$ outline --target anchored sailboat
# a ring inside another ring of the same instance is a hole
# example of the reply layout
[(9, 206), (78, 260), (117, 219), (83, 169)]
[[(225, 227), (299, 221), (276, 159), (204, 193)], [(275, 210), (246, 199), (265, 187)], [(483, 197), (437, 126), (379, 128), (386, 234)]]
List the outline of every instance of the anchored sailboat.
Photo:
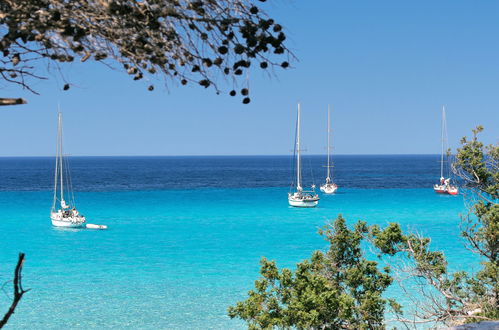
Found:
[[(58, 116), (58, 130), (57, 149), (54, 184), (54, 197), (51, 212), (51, 220), (53, 225), (58, 227), (85, 228), (85, 217), (76, 210), (74, 196), (72, 189), (69, 169), (63, 157), (63, 140), (62, 115), (59, 111)], [(66, 189), (66, 197), (70, 200), (66, 201), (64, 194)]]
[(50, 215), (52, 224), (57, 227), (78, 228), (101, 229), (107, 229), (107, 225), (85, 224), (86, 220), (84, 216), (80, 214), (76, 209), (74, 195), (72, 190), (71, 179), (67, 161), (63, 157), (63, 140), (62, 115), (59, 111), (58, 116), (58, 131), (54, 187), (54, 197)]
[(319, 196), (315, 192), (315, 185), (312, 185), (312, 191), (304, 191), (301, 184), (301, 165), (300, 132), (300, 104), (298, 104), (297, 124), (296, 129), (296, 191), (288, 193), (288, 201), (291, 206), (298, 207), (314, 207), (318, 204)]
[[(449, 170), (449, 164), (448, 155), (445, 155), (445, 161), (444, 158), (445, 148), (447, 144), (447, 131), (446, 120), (445, 107), (443, 107), (442, 110), (441, 136), (441, 161), (440, 159), (441, 167), (439, 184), (434, 184), (434, 192), (442, 194), (458, 195), (458, 187), (451, 184), (451, 180)], [(446, 163), (447, 174), (447, 178), (444, 177), (444, 163)]]
[(331, 170), (333, 167), (332, 163), (330, 160), (330, 152), (331, 148), (330, 141), (331, 130), (330, 123), (330, 109), (328, 104), (328, 128), (327, 130), (328, 134), (327, 155), (327, 174), (326, 179), (324, 184), (320, 186), (320, 190), (326, 194), (333, 194), (338, 188), (338, 186), (332, 181), (331, 176)]

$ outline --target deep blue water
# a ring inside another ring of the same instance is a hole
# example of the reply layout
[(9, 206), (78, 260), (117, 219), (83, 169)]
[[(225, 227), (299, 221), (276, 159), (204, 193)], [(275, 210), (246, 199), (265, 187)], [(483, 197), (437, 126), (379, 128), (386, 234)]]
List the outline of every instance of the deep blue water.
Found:
[[(459, 213), (465, 212), (462, 196), (443, 196), (435, 194), (431, 187), (439, 175), (438, 156), (335, 156), (335, 177), (340, 189), (334, 196), (322, 196), (319, 206), (313, 209), (290, 208), (286, 201), (291, 178), (291, 157), (77, 157), (70, 159), (78, 207), (91, 223), (108, 224), (107, 231), (61, 230), (50, 226), (49, 212), (52, 201), (53, 158), (0, 158), (0, 283), (10, 279), (19, 250), (27, 254), (24, 275), (25, 286), (33, 289), (24, 297), (9, 324), (10, 329), (239, 329), (245, 325), (226, 316), (226, 307), (244, 298), (258, 275), (259, 261), (262, 256), (277, 260), (279, 266), (291, 267), (309, 256), (313, 250), (326, 248), (326, 243), (317, 233), (317, 229), (341, 213), (350, 225), (361, 218), (371, 224), (385, 225), (396, 220), (404, 227), (432, 237), (434, 247), (444, 251), (453, 268), (477, 269), (478, 262), (463, 246), (459, 234)], [(316, 185), (324, 178), (323, 157), (314, 156), (305, 158), (304, 181), (311, 183), (310, 167), (314, 170)], [(9, 299), (4, 295), (0, 299), (0, 314), (8, 307)], [(388, 294), (399, 298), (401, 292), (395, 287)]]
[[(203, 157), (192, 156), (188, 157), (69, 157), (74, 189), (78, 191), (130, 191), (176, 189), (288, 187), (294, 177), (292, 170), (293, 162), (291, 156), (221, 156)], [(425, 188), (431, 186), (439, 176), (439, 155), (340, 155), (334, 157), (335, 168), (334, 175), (339, 186), (354, 188), (374, 189), (385, 188)], [(53, 181), (54, 159), (49, 157), (23, 158), (5, 158), (0, 158), (0, 191), (35, 191), (52, 189)], [(326, 156), (304, 156), (303, 161), (303, 173), (304, 183), (319, 183), (325, 175)]]

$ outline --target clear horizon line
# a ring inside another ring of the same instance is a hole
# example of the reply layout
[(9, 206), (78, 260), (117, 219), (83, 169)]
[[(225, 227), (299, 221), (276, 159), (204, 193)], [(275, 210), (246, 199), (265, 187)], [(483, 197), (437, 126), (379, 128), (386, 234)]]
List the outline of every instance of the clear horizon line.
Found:
[[(291, 154), (197, 154), (175, 155), (122, 155), (124, 154), (116, 155), (77, 155), (67, 154), (66, 157), (262, 157), (285, 156), (294, 156)], [(337, 154), (331, 155), (331, 157), (340, 156), (421, 156), (440, 155), (437, 153), (378, 153), (380, 154), (372, 153), (360, 153), (358, 154)], [(0, 158), (51, 158), (56, 156), (54, 155), (18, 155), (10, 156), (6, 155), (4, 156), (0, 155)], [(327, 154), (308, 154), (303, 157), (312, 156), (327, 156)]]

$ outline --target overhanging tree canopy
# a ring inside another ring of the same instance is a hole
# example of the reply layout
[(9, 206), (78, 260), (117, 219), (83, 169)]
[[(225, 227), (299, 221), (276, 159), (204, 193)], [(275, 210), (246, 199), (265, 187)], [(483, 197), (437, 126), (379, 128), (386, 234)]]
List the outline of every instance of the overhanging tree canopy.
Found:
[[(33, 79), (44, 79), (37, 67), (45, 59), (50, 65), (78, 60), (84, 62), (91, 59), (109, 64), (117, 63), (135, 80), (156, 76), (179, 82), (184, 85), (192, 81), (206, 88), (213, 87), (220, 93), (218, 76), (227, 76), (229, 84), (235, 86), (244, 81), (243, 74), (252, 64), (264, 69), (275, 66), (288, 67), (291, 54), (283, 43), (286, 38), (281, 26), (271, 19), (249, 0), (66, 0), (3, 0), (0, 4), (0, 77), (7, 82), (17, 84), (36, 93), (32, 86)], [(243, 103), (249, 102), (247, 85), (239, 91), (243, 96)], [(230, 95), (236, 95), (236, 91), (232, 90)], [(67, 83), (63, 89), (70, 88)], [(152, 84), (147, 88), (154, 89)]]

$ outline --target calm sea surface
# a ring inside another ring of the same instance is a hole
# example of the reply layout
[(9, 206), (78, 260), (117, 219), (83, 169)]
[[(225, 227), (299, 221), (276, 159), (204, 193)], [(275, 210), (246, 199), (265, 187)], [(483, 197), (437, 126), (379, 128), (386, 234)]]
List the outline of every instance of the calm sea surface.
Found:
[[(335, 156), (335, 179), (340, 188), (336, 195), (323, 196), (318, 207), (313, 209), (290, 208), (287, 203), (287, 193), (293, 176), (291, 157), (280, 156), (256, 157), (72, 157), (70, 161), (78, 208), (87, 218), (88, 222), (109, 225), (108, 231), (63, 230), (51, 227), (49, 216), (52, 199), (54, 160), (50, 158), (0, 158), (0, 284), (11, 279), (18, 252), (25, 251), (24, 286), (33, 289), (25, 295), (8, 325), (9, 329), (124, 329), (236, 329), (245, 327), (243, 323), (226, 317), (226, 307), (244, 298), (258, 276), (259, 261), (262, 256), (276, 260), (279, 266), (291, 267), (309, 256), (313, 250), (326, 248), (325, 242), (316, 230), (341, 212), (350, 224), (360, 219), (372, 224), (384, 225), (394, 221), (433, 238), (433, 246), (444, 251), (454, 268), (477, 268), (478, 262), (463, 246), (459, 234), (459, 214), (465, 212), (462, 196), (439, 196), (432, 191), (432, 185), (439, 177), (438, 155), (422, 156)], [(304, 159), (304, 183), (319, 185), (325, 176), (324, 157), (311, 156)], [(10, 300), (6, 295), (0, 295), (0, 314), (7, 310)], [(387, 295), (397, 296), (400, 292), (394, 287)]]

